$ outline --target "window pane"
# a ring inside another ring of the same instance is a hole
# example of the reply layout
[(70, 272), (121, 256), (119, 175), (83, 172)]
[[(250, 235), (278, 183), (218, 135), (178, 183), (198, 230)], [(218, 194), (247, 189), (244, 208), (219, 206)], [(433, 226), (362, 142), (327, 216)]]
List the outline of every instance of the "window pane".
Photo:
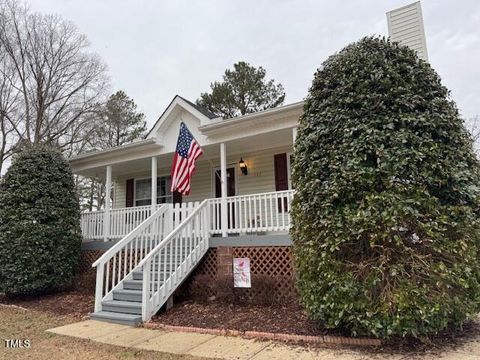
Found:
[(165, 177), (159, 177), (157, 181), (157, 196), (165, 196), (166, 188), (166, 182)]
[(135, 206), (142, 206), (151, 205), (151, 199), (146, 199), (144, 200), (138, 200), (135, 202)]
[(171, 183), (171, 177), (169, 176), (167, 177), (165, 177), (166, 189), (166, 195), (171, 195), (171, 189), (170, 191)]
[(157, 202), (158, 204), (167, 203), (171, 203), (174, 201), (173, 200), (170, 189), (170, 176), (165, 176), (163, 177), (159, 177), (157, 183)]
[[(144, 179), (136, 180), (135, 197), (135, 206), (142, 206), (151, 204), (151, 179)], [(157, 204), (166, 203), (173, 203), (173, 198), (170, 189), (170, 176), (157, 177)]]
[(151, 180), (149, 179), (142, 179), (136, 181), (136, 185), (135, 194), (136, 200), (150, 199), (151, 197)]

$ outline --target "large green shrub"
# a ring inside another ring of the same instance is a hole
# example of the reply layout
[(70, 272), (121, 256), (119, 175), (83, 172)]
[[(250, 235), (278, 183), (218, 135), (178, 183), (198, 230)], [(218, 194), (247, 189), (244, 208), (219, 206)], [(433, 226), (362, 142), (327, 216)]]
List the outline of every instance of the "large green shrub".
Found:
[(30, 148), (24, 150), (15, 157), (11, 166), (0, 183), (0, 291), (9, 295), (20, 294), (28, 294), (53, 290), (67, 284), (71, 281), (80, 253), (81, 237), (79, 224), (80, 214), (72, 173), (68, 163), (58, 151), (44, 148)]
[(293, 238), (299, 288), (304, 306), (313, 318), (322, 321), (325, 326), (346, 328), (355, 335), (371, 335), (385, 338), (394, 335), (417, 337), (436, 332), (452, 324), (459, 324), (480, 309), (479, 238), (479, 166), (472, 149), (471, 139), (464, 127), (455, 105), (437, 74), (426, 62), (419, 60), (412, 50), (380, 38), (365, 38), (327, 59), (315, 75), (298, 129), (296, 144), (293, 181), (297, 191), (293, 204)]

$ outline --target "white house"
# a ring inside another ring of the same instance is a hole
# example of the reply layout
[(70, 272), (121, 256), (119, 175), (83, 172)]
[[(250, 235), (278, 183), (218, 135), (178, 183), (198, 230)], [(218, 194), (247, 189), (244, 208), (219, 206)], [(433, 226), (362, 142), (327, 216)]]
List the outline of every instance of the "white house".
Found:
[[(88, 212), (82, 214), (82, 228), (85, 250), (107, 250), (93, 265), (97, 267), (97, 282), (95, 318), (131, 323), (149, 319), (168, 299), (174, 291), (200, 261), (210, 247), (270, 247), (291, 245), (288, 233), (290, 224), (289, 209), (294, 192), (290, 180), (291, 169), (290, 165), (297, 124), (303, 109), (303, 101), (256, 113), (224, 120), (179, 96), (175, 96), (148, 134), (146, 139), (111, 149), (84, 154), (71, 158), (70, 163), (75, 174), (105, 179), (107, 184), (106, 211)], [(189, 196), (170, 192), (170, 172), (181, 122), (185, 123), (202, 148), (204, 153), (197, 161)]]
[[(212, 282), (219, 276), (231, 276), (233, 257), (249, 257), (252, 262), (252, 273), (267, 274), (276, 281), (275, 288), (287, 293), (294, 292), (292, 259), (288, 231), (290, 227), (289, 209), (294, 193), (291, 182), (291, 162), (297, 124), (303, 110), (303, 101), (256, 113), (224, 120), (179, 96), (175, 96), (148, 134), (145, 140), (107, 150), (83, 154), (69, 160), (75, 174), (106, 179), (107, 189), (105, 211), (82, 213), (82, 229), (85, 252), (91, 251), (97, 271), (95, 311), (93, 318), (130, 324), (148, 320), (170, 299), (173, 293), (198, 264), (211, 266)], [(205, 152), (197, 162), (191, 186), (191, 194), (183, 197), (170, 191), (170, 170), (181, 122), (185, 123)], [(389, 32), (392, 39), (415, 49), (420, 57), (427, 60), (427, 52), (420, 3), (417, 2), (387, 13)]]
[[(83, 154), (70, 159), (70, 163), (75, 174), (106, 179), (107, 189), (112, 189), (113, 195), (107, 197), (106, 212), (83, 213), (82, 228), (85, 241), (100, 240), (119, 240), (133, 229), (125, 218), (133, 214), (135, 218), (128, 221), (137, 224), (152, 212), (152, 204), (176, 203), (185, 207), (192, 203), (210, 199), (213, 204), (221, 204), (220, 198), (234, 197), (227, 201), (227, 220), (222, 227), (220, 218), (212, 220), (212, 233), (224, 236), (231, 234), (243, 234), (254, 231), (271, 232), (288, 230), (288, 218), (282, 219), (282, 204), (275, 207), (277, 212), (266, 211), (264, 200), (261, 208), (259, 201), (272, 198), (278, 196), (287, 196), (292, 189), (290, 177), (290, 164), (297, 123), (303, 108), (303, 102), (296, 103), (256, 113), (225, 120), (216, 117), (207, 111), (179, 96), (175, 97), (148, 134), (146, 139), (126, 145), (102, 151)], [(191, 191), (188, 196), (170, 192), (170, 173), (181, 121), (185, 123), (201, 146), (205, 154), (197, 161), (195, 174), (192, 179)], [(250, 202), (254, 205), (256, 200), (258, 208), (237, 209), (239, 205)], [(271, 223), (281, 219), (281, 224)], [(273, 219), (265, 215), (275, 215)], [(248, 210), (248, 215), (241, 211)]]

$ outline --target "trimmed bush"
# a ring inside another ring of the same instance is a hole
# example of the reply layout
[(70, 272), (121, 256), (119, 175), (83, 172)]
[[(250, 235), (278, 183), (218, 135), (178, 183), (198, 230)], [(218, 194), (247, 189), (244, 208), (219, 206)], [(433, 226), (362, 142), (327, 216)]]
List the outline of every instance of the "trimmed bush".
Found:
[(327, 59), (315, 75), (298, 129), (295, 151), (293, 182), (297, 191), (292, 207), (292, 236), (302, 302), (311, 316), (330, 328), (346, 328), (353, 334), (387, 338), (394, 335), (419, 337), (437, 332), (453, 324), (460, 324), (480, 309), (479, 236), (479, 165), (472, 149), (472, 143), (454, 104), (436, 72), (410, 49), (384, 39), (368, 37), (350, 45)]
[(53, 290), (70, 284), (79, 258), (81, 242), (79, 205), (75, 190), (73, 176), (69, 165), (60, 152), (45, 148), (27, 148), (17, 155), (0, 184), (0, 291), (8, 295), (29, 294)]

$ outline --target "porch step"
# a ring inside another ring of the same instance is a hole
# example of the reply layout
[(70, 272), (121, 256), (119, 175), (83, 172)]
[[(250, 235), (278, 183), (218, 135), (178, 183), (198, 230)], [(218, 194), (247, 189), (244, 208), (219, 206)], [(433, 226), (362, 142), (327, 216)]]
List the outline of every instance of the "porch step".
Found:
[(142, 306), (141, 302), (124, 301), (118, 300), (103, 300), (102, 303), (102, 308), (104, 311), (117, 313), (130, 314), (134, 314), (141, 315), (141, 306)]
[(113, 293), (113, 299), (116, 300), (134, 302), (141, 302), (142, 300), (142, 289), (138, 290), (124, 289), (122, 290), (114, 290)]
[(120, 324), (124, 325), (135, 326), (141, 323), (142, 319), (140, 315), (119, 313), (106, 311), (99, 311), (101, 312), (91, 313), (90, 315), (90, 319), (103, 321), (107, 322)]
[[(136, 271), (134, 271), (132, 277), (133, 275), (133, 280), (143, 280), (143, 272), (140, 270)], [(156, 271), (153, 275), (153, 279), (156, 281), (160, 280), (161, 281), (165, 280), (163, 272), (162, 271), (159, 275)], [(170, 274), (170, 273), (168, 270), (166, 273), (166, 277), (168, 278)]]
[[(143, 281), (141, 280), (124, 280), (123, 283), (123, 289), (126, 290), (137, 290), (142, 291), (143, 287)], [(154, 284), (155, 287), (157, 287), (157, 281), (155, 281)], [(160, 287), (163, 283), (163, 282), (162, 280), (160, 283)]]

